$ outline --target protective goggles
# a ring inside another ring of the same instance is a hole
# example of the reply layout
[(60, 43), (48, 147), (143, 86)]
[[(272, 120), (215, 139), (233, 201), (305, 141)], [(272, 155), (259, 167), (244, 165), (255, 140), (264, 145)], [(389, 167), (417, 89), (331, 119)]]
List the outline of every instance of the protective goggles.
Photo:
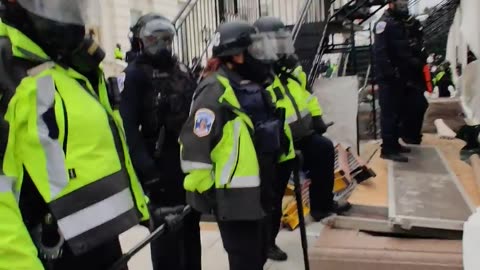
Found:
[(155, 48), (155, 50), (160, 49), (170, 49), (172, 45), (175, 34), (175, 29), (172, 24), (164, 20), (159, 19), (157, 20), (153, 20), (149, 22), (141, 29), (140, 34), (140, 38), (142, 42), (145, 49), (151, 48)]

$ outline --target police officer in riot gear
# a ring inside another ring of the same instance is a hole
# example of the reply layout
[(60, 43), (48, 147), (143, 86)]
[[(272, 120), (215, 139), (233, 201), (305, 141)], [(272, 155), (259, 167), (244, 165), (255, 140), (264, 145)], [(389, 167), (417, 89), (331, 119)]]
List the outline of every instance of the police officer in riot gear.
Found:
[[(175, 33), (174, 27), (168, 19), (158, 14), (147, 14), (140, 18), (133, 28), (133, 36), (141, 52), (126, 69), (124, 87), (120, 109), (132, 158), (133, 164), (146, 191), (149, 195), (152, 208), (166, 207), (185, 204), (185, 192), (182, 186), (184, 175), (180, 166), (179, 155), (180, 147), (177, 141), (181, 128), (188, 116), (192, 96), (196, 86), (195, 82), (189, 70), (172, 55), (172, 44)], [(201, 252), (199, 223), (200, 213), (192, 212), (184, 220), (182, 229), (152, 243), (151, 247), (154, 269), (166, 269), (197, 270), (201, 269)], [(155, 219), (155, 225), (159, 226), (163, 221)]]
[[(350, 207), (349, 203), (336, 204), (333, 200), (334, 165), (335, 153), (333, 142), (323, 135), (327, 129), (322, 117), (323, 112), (316, 97), (306, 89), (306, 76), (300, 66), (296, 57), (291, 34), (280, 19), (275, 17), (261, 17), (253, 24), (257, 29), (271, 38), (276, 46), (278, 59), (275, 63), (274, 68), (277, 78), (269, 88), (278, 105), (286, 109), (286, 117), (292, 132), (295, 148), (301, 151), (304, 157), (304, 164), (312, 181), (310, 188), (310, 197), (311, 215), (317, 222), (333, 213), (346, 212)], [(293, 168), (292, 164), (287, 162), (280, 165), (278, 171), (278, 180), (274, 182), (273, 218), (271, 223), (272, 237), (269, 244), (268, 257), (274, 260), (286, 260), (288, 255), (275, 244), (275, 239), (278, 233), (280, 221), (282, 214), (282, 199)]]
[(412, 85), (416, 85), (412, 80), (412, 71), (421, 70), (422, 64), (412, 53), (409, 43), (404, 21), (408, 16), (408, 0), (389, 0), (389, 7), (384, 14), (376, 24), (374, 30), (375, 36), (374, 51), (376, 74), (379, 87), (379, 99), (381, 110), (381, 133), (383, 141), (381, 153), (381, 158), (402, 162), (408, 162), (408, 157), (403, 154), (410, 152), (410, 149), (399, 144), (399, 126), (404, 108), (406, 93), (406, 89)]
[(203, 79), (196, 91), (190, 116), (180, 134), (182, 167), (187, 174), (184, 184), (189, 204), (194, 208), (207, 213), (213, 211), (217, 219), (224, 247), (228, 254), (230, 270), (262, 270), (266, 260), (266, 248), (268, 233), (266, 225), (269, 221), (272, 198), (272, 182), (277, 180), (275, 176), (276, 164), (294, 158), (293, 146), (291, 142), (289, 129), (285, 122), (284, 111), (275, 107), (266, 89), (273, 77), (271, 66), (272, 61), (276, 60), (275, 48), (264, 35), (257, 33), (254, 27), (243, 21), (235, 21), (222, 24), (218, 28), (213, 41), (213, 59), (209, 61), (209, 66), (216, 66), (217, 70), (207, 69), (213, 72)]
[(405, 104), (401, 119), (400, 132), (401, 137), (404, 142), (410, 144), (420, 144), (422, 140), (422, 129), (424, 116), (428, 107), (428, 102), (426, 99), (424, 94), (427, 88), (427, 83), (424, 72), (429, 67), (426, 67), (428, 55), (424, 46), (423, 31), (423, 27), (420, 21), (413, 16), (409, 16), (404, 22), (412, 56), (418, 64), (412, 66), (410, 79), (405, 89)]
[(105, 55), (101, 48), (89, 37), (85, 35), (85, 25), (93, 21), (86, 21), (92, 11), (98, 10), (98, 1), (1, 0), (6, 9), (1, 18), (0, 27), (0, 116), (0, 217), (0, 269), (59, 270), (100, 270), (107, 269), (123, 256), (118, 236), (141, 221), (147, 221), (149, 216), (145, 198), (131, 163), (116, 100), (110, 98), (112, 92), (108, 91), (103, 73), (99, 66)]

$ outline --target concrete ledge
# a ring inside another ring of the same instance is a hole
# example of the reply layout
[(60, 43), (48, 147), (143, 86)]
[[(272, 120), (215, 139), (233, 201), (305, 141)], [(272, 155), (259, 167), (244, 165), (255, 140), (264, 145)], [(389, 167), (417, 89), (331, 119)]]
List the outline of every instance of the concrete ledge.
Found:
[(416, 239), (408, 238), (398, 238), (375, 236), (352, 230), (342, 230), (325, 227), (317, 242), (311, 247), (309, 252), (312, 270), (328, 269), (343, 270), (369, 270), (373, 269), (378, 270), (462, 270), (462, 242), (457, 240)]

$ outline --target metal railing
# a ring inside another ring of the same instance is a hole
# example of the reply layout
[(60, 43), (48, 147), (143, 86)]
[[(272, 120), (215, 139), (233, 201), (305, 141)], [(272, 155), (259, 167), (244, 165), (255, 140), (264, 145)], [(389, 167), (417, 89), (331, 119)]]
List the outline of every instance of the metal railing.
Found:
[(295, 23), (293, 27), (292, 32), (293, 41), (296, 42), (301, 29), (303, 25), (307, 23), (318, 22), (325, 20), (325, 17), (327, 13), (327, 7), (323, 6), (322, 3), (323, 0), (313, 1), (315, 0), (305, 0), (303, 4), (300, 9), (296, 12), (298, 15)]
[[(344, 17), (347, 18), (352, 14), (372, 2), (369, 0), (364, 0), (360, 1), (354, 0), (350, 0), (328, 17), (327, 23), (325, 26), (324, 31), (321, 42), (319, 44), (317, 50), (312, 67), (309, 73), (308, 83), (311, 88), (319, 75), (320, 68), (320, 64), (323, 57), (327, 50), (328, 43), (327, 36), (329, 24), (340, 14), (345, 13), (346, 9), (350, 8)], [(384, 7), (388, 3), (384, 2), (382, 5), (372, 12), (365, 18), (360, 21), (359, 24), (360, 25), (366, 22), (370, 18)], [(354, 43), (350, 46), (351, 50), (349, 53), (354, 53), (355, 44)], [(355, 31), (352, 30), (353, 37)], [(355, 8), (351, 9), (352, 5)]]
[(176, 37), (174, 41), (174, 51), (180, 61), (194, 69), (204, 60), (209, 57), (209, 50), (214, 33), (217, 28), (222, 22), (240, 19), (252, 22), (260, 16), (260, 8), (261, 10), (260, 0), (189, 0), (173, 20), (176, 28)]
[[(326, 44), (328, 41), (327, 39), (326, 41), (329, 24), (337, 15), (344, 11), (345, 8), (355, 2), (357, 0), (351, 0), (335, 12), (333, 14), (329, 15), (323, 30), (321, 40), (317, 47), (316, 53), (312, 65), (312, 67), (308, 73), (308, 84), (311, 88), (316, 79), (320, 73), (320, 64), (324, 54), (326, 50)], [(335, 1), (331, 2), (332, 3)]]
[(182, 11), (177, 16), (175, 21), (176, 35), (174, 42), (174, 51), (181, 62), (193, 68), (200, 62), (197, 60), (203, 53), (208, 45), (215, 30), (220, 23), (219, 5), (221, 4), (221, 0), (189, 0)]
[(301, 1), (271, 0), (267, 2), (263, 0), (189, 0), (182, 10), (175, 18), (175, 24), (177, 31), (177, 36), (174, 42), (175, 52), (178, 58), (193, 69), (210, 57), (209, 53), (214, 32), (221, 23), (238, 19), (245, 20), (252, 23), (261, 16), (276, 16), (281, 18), (287, 24), (294, 24), (296, 35), (304, 23), (317, 21), (321, 19), (321, 13), (320, 0), (304, 0), (303, 5)]

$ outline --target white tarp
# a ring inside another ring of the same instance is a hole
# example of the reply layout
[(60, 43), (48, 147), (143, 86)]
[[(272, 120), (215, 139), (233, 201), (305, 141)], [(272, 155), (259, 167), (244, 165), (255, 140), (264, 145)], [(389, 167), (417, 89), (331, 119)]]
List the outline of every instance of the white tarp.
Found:
[(480, 124), (480, 65), (479, 60), (467, 64), (468, 47), (479, 59), (480, 55), (480, 32), (478, 28), (480, 24), (480, 1), (476, 0), (462, 0), (459, 8), (456, 13), (454, 21), (450, 29), (447, 45), (446, 59), (451, 63), (453, 70), (459, 62), (462, 66), (462, 74), (459, 78), (454, 73), (454, 79), (461, 96), (460, 96), (466, 117), (466, 122), (470, 124)]
[(467, 123), (472, 124), (480, 124), (480, 61), (476, 60), (467, 65), (463, 71), (462, 80), (461, 78), (463, 92), (462, 90), (461, 98), (463, 105), (465, 114), (468, 120)]
[(479, 14), (480, 10), (480, 0), (462, 0), (460, 4), (461, 12), (461, 31), (466, 42), (474, 54), (478, 56), (480, 55), (480, 36), (478, 28), (480, 24), (480, 18)]
[(359, 84), (356, 76), (347, 76), (345, 77), (325, 78), (317, 79), (313, 87), (315, 95), (316, 95), (324, 111), (324, 121), (327, 122), (333, 121), (335, 124), (329, 128), (326, 136), (333, 140), (346, 146), (350, 146), (354, 149), (357, 149), (357, 125), (358, 103), (358, 94)]

